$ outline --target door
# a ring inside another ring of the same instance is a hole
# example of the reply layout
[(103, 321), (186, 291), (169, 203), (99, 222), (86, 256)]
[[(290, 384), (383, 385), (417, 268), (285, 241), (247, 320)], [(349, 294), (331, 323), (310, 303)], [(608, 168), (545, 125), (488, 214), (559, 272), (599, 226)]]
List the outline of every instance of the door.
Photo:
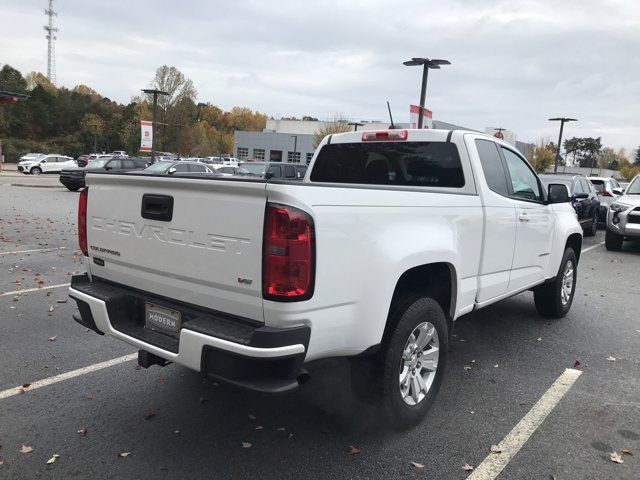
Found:
[[(477, 139), (473, 142), (479, 157), (487, 188), (482, 188), (483, 196), (484, 222), (481, 260), (478, 281), (478, 291), (476, 297), (476, 302), (481, 303), (506, 293), (508, 289), (516, 239), (516, 211), (514, 202), (510, 197), (510, 191), (508, 185), (508, 178), (503, 161), (499, 153), (496, 143), (489, 140)], [(468, 150), (473, 151), (473, 144)]]
[(580, 178), (575, 178), (573, 182), (573, 186), (571, 198), (571, 202), (572, 206), (576, 212), (578, 219), (581, 224), (584, 223), (586, 216), (586, 206), (589, 200), (590, 199), (580, 198), (580, 196), (588, 193), (588, 189), (586, 192), (584, 186), (580, 180)]
[(504, 147), (499, 147), (504, 158), (511, 185), (511, 197), (515, 202), (517, 220), (516, 235), (516, 241), (508, 291), (513, 292), (527, 287), (544, 280), (552, 241), (554, 217), (550, 205), (545, 205), (541, 183), (536, 175), (524, 158), (512, 151)]
[(76, 162), (73, 159), (65, 157), (58, 157), (58, 169), (60, 172), (63, 168), (64, 169), (77, 166)]
[(57, 157), (53, 156), (50, 156), (46, 157), (41, 161), (39, 165), (43, 173), (46, 173), (54, 171), (57, 167)]

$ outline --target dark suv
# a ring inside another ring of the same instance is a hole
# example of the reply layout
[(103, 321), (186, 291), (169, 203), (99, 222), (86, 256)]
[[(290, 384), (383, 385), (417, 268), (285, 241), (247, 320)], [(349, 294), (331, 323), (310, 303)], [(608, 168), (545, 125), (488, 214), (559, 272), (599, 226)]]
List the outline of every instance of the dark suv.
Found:
[(600, 205), (600, 201), (596, 190), (591, 182), (584, 175), (566, 174), (542, 174), (538, 176), (547, 189), (550, 184), (563, 184), (567, 186), (569, 197), (569, 201), (576, 212), (580, 224), (586, 236), (592, 236), (597, 233), (597, 229)]
[(118, 172), (142, 169), (146, 168), (148, 164), (148, 159), (142, 158), (120, 157), (100, 157), (92, 160), (84, 167), (64, 169), (61, 171), (59, 179), (61, 183), (71, 191), (76, 191), (85, 186), (85, 177), (87, 172), (96, 171), (103, 171)]
[(272, 162), (243, 162), (239, 163), (239, 170), (235, 175), (248, 175), (262, 177), (267, 179), (280, 180), (297, 180), (302, 181), (305, 175), (307, 169), (307, 165), (290, 163)]

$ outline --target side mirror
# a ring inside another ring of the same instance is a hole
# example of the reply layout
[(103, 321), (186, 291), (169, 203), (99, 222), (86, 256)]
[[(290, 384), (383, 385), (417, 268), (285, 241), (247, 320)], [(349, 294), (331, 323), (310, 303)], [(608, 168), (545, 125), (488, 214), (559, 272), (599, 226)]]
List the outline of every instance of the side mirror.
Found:
[(553, 204), (558, 203), (564, 203), (569, 201), (569, 194), (568, 187), (563, 184), (549, 184), (548, 189), (549, 197), (549, 203)]
[(265, 175), (265, 179), (269, 179), (273, 178), (274, 174), (271, 172), (266, 172)]
[(47, 163), (47, 161), (48, 160), (44, 159), (39, 162), (40, 164)]
[(178, 170), (175, 167), (171, 167), (168, 171), (167, 173), (169, 174), (173, 174)]
[(574, 195), (575, 200), (576, 199), (585, 199), (589, 198), (589, 194), (587, 193), (578, 193)]
[(623, 195), (624, 193), (624, 189), (616, 188), (615, 188), (611, 191), (616, 195)]

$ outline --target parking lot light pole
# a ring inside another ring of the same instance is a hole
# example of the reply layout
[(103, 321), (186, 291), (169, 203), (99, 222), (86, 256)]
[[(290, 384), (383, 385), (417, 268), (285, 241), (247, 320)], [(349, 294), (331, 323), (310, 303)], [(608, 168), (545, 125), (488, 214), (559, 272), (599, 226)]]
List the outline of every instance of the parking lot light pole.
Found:
[(295, 160), (295, 154), (297, 151), (297, 135), (293, 135), (290, 137), (294, 138), (294, 149), (292, 157), (293, 162), (291, 163), (296, 163)]
[(153, 94), (152, 119), (152, 137), (151, 160), (151, 164), (155, 163), (155, 152), (156, 134), (155, 130), (157, 110), (157, 101), (158, 95), (169, 95), (169, 93), (156, 89), (142, 89), (142, 92), (148, 94)]
[(560, 153), (563, 131), (564, 123), (573, 121), (577, 121), (577, 119), (564, 117), (557, 117), (553, 118), (550, 118), (549, 121), (560, 121), (560, 128), (559, 137), (554, 169), (554, 173), (557, 173), (558, 164), (560, 157)]
[(348, 125), (354, 127), (354, 131), (357, 131), (359, 126), (364, 126), (364, 123), (358, 122), (349, 122)]
[(423, 69), (422, 82), (421, 86), (420, 101), (418, 119), (418, 129), (422, 129), (423, 125), (424, 108), (428, 76), (428, 69), (440, 69), (440, 65), (451, 65), (450, 61), (441, 59), (413, 58), (402, 63), (406, 66), (415, 66), (422, 65)]

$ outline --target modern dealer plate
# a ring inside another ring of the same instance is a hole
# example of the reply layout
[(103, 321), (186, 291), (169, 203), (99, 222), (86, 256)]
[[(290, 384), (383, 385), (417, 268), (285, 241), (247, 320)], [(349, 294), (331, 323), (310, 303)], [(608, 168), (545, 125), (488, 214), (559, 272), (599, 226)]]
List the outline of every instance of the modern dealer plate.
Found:
[(178, 338), (181, 326), (181, 316), (180, 312), (168, 309), (151, 303), (145, 302), (145, 327), (154, 331)]

